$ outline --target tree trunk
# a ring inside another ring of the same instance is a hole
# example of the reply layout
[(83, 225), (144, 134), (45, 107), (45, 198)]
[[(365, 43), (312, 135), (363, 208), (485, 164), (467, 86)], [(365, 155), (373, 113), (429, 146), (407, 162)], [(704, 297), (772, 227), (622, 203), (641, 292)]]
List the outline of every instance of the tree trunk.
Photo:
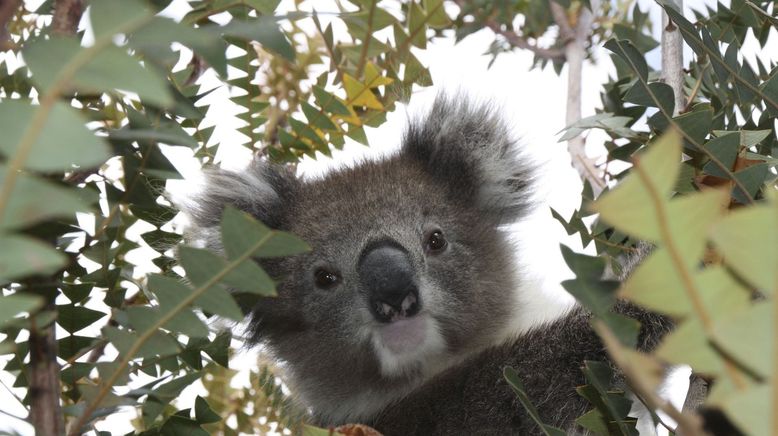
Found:
[(30, 373), (29, 387), (30, 409), (30, 420), (35, 430), (37, 435), (64, 435), (64, 425), (60, 403), (60, 370), (57, 360), (57, 346), (54, 328), (54, 323), (39, 330), (35, 325), (33, 320), (33, 325), (30, 331), (29, 343), (30, 353)]
[[(599, 0), (591, 0), (592, 11), (584, 7), (580, 10), (575, 28), (572, 27), (567, 15), (567, 10), (553, 0), (549, 0), (552, 15), (559, 28), (559, 39), (565, 41), (565, 55), (568, 69), (567, 88), (566, 125), (570, 125), (582, 119), (581, 100), (583, 73), (583, 65), (586, 53), (586, 47), (591, 34), (594, 16), (592, 10), (597, 10), (599, 6)], [(579, 135), (568, 140), (568, 151), (571, 157), (571, 164), (578, 172), (582, 180), (588, 181), (592, 187), (595, 197), (601, 193), (605, 186), (603, 179), (593, 160), (586, 155), (585, 145), (585, 138)]]

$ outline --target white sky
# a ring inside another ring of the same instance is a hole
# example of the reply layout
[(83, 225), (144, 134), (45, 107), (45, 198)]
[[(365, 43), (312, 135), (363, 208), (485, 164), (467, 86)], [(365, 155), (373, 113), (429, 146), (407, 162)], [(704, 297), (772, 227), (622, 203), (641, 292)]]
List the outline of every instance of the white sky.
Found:
[[(571, 300), (558, 283), (571, 276), (559, 253), (560, 241), (580, 251), (579, 239), (567, 237), (562, 228), (550, 215), (549, 206), (553, 207), (567, 218), (579, 204), (581, 185), (577, 174), (570, 166), (565, 144), (556, 142), (557, 132), (564, 127), (566, 70), (558, 77), (551, 69), (530, 71), (532, 57), (528, 52), (516, 51), (500, 55), (489, 70), (489, 56), (482, 56), (494, 38), (490, 31), (480, 31), (454, 46), (453, 38), (439, 39), (417, 54), (422, 63), (430, 67), (435, 86), (414, 94), (409, 108), (401, 106), (387, 117), (387, 122), (377, 129), (365, 128), (372, 148), (349, 141), (342, 151), (335, 151), (332, 158), (304, 159), (299, 168), (302, 175), (312, 176), (363, 157), (377, 157), (397, 148), (407, 116), (423, 113), (439, 90), (462, 91), (481, 100), (494, 102), (503, 107), (507, 118), (521, 138), (521, 142), (544, 166), (542, 202), (533, 216), (514, 228), (521, 243), (519, 259), (532, 258), (528, 272), (538, 284), (539, 297), (548, 302), (549, 312), (539, 314), (539, 318), (558, 310)], [(607, 51), (598, 47), (593, 53), (598, 64), (587, 63), (584, 70), (582, 104), (583, 116), (593, 115), (600, 102), (601, 85), (612, 71)], [(227, 90), (213, 92), (213, 98), (222, 101), (221, 106), (214, 107), (208, 117), (217, 125), (216, 135), (224, 142), (240, 141), (234, 130), (239, 125), (234, 117), (235, 109), (226, 100)], [(186, 177), (197, 178), (197, 165), (192, 163), (190, 149), (170, 148), (168, 154)], [(229, 145), (220, 150), (220, 158), (230, 167), (244, 166), (250, 153), (238, 145)], [(132, 430), (129, 420), (134, 414), (129, 411), (97, 425), (98, 429), (110, 431), (114, 434), (123, 434)], [(4, 387), (0, 387), (0, 411), (23, 417), (25, 412)], [(31, 426), (0, 415), (0, 435), (5, 428), (26, 435), (33, 435)], [(604, 135), (594, 131), (588, 138), (592, 156), (600, 156)], [(658, 35), (659, 7), (650, 0), (639, 0), (642, 8), (649, 9)], [(253, 355), (242, 355), (230, 362), (232, 368), (253, 367), (256, 361)], [(197, 384), (185, 392), (182, 404), (189, 404), (195, 393), (203, 388)], [(648, 55), (648, 62), (658, 69), (659, 55), (656, 50)], [(13, 376), (1, 371), (0, 380), (7, 386), (13, 385)], [(186, 182), (171, 185), (171, 191), (185, 191), (190, 184)], [(688, 5), (701, 10), (704, 0), (686, 1), (688, 18)], [(138, 262), (148, 262), (147, 252), (141, 251), (134, 254)], [(778, 53), (776, 38), (772, 38), (771, 48), (762, 53)], [(334, 6), (329, 9), (316, 2), (318, 10), (337, 10)], [(674, 393), (682, 402), (684, 394), (682, 390)], [(173, 15), (181, 16), (180, 1)]]

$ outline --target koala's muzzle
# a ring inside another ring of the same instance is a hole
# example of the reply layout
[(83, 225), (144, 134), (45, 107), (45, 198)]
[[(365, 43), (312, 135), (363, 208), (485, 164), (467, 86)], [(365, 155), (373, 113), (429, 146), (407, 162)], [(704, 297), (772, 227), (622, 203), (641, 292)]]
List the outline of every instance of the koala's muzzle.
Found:
[(366, 291), (370, 309), (376, 319), (381, 322), (390, 322), (400, 319), (410, 317), (419, 312), (421, 304), (415, 278), (414, 269), (405, 250), (394, 243), (388, 242), (369, 247), (363, 252), (358, 265), (358, 272), (361, 284)]

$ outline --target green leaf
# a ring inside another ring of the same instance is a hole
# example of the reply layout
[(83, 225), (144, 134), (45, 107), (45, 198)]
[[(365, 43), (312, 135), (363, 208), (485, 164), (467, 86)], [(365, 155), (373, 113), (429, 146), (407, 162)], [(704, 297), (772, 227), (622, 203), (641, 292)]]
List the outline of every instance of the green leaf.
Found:
[(587, 381), (596, 391), (603, 406), (599, 412), (608, 414), (606, 421), (613, 421), (620, 434), (637, 436), (638, 434), (634, 426), (634, 422), (625, 422), (630, 410), (632, 402), (623, 396), (623, 392), (616, 394), (609, 391), (613, 375), (611, 368), (606, 363), (594, 361), (585, 361), (582, 369)]
[(198, 395), (195, 401), (195, 415), (197, 423), (206, 424), (213, 423), (221, 421), (222, 418), (211, 409), (206, 400)]
[(58, 305), (57, 308), (58, 315), (57, 322), (63, 329), (72, 334), (94, 323), (107, 315), (105, 313), (84, 307), (71, 305)]
[(9, 158), (17, 153), (19, 143), (28, 129), (35, 129), (35, 138), (25, 164), (27, 168), (46, 172), (68, 170), (74, 165), (87, 168), (100, 165), (110, 156), (106, 143), (91, 132), (85, 126), (86, 120), (81, 117), (76, 110), (60, 103), (55, 103), (42, 125), (33, 125), (34, 117), (42, 110), (40, 106), (35, 106), (16, 100), (5, 100), (0, 103), (0, 130), (3, 134), (0, 138), (0, 151)]
[(155, 129), (135, 129), (125, 128), (117, 130), (110, 131), (110, 139), (126, 140), (135, 141), (135, 140), (142, 141), (147, 140), (156, 142), (160, 142), (171, 145), (181, 145), (196, 148), (200, 145), (195, 139), (190, 136), (179, 126), (164, 125)]
[(254, 246), (259, 247), (252, 251), (251, 256), (262, 258), (281, 257), (302, 253), (310, 249), (307, 244), (292, 234), (270, 230), (260, 222), (250, 216), (231, 207), (226, 207), (221, 225), (222, 241), (229, 259), (234, 259)]
[(339, 115), (350, 116), (351, 114), (348, 108), (339, 98), (325, 90), (325, 89), (319, 86), (314, 86), (313, 91), (317, 104), (321, 107), (323, 111)]
[(101, 0), (90, 5), (90, 20), (96, 37), (109, 37), (119, 33), (125, 33), (124, 27), (128, 22), (142, 20), (152, 15), (151, 11), (142, 3), (137, 0)]
[(336, 124), (332, 122), (328, 116), (317, 109), (307, 102), (302, 102), (301, 105), (302, 110), (306, 117), (309, 124), (319, 129), (324, 130), (338, 131)]
[(67, 258), (59, 252), (45, 244), (31, 238), (0, 233), (0, 270), (0, 283), (4, 283), (33, 274), (51, 274), (67, 264)]
[[(165, 313), (172, 311), (182, 299), (190, 296), (194, 291), (178, 280), (173, 278), (156, 274), (151, 274), (148, 280), (149, 289), (156, 295), (160, 305), (160, 312)], [(242, 320), (242, 313), (235, 303), (233, 297), (223, 290), (217, 288), (213, 288), (206, 291), (195, 300), (194, 305), (210, 312), (236, 320)], [(172, 320), (165, 324), (165, 328), (184, 333), (191, 337), (205, 337), (208, 333), (208, 328), (191, 310), (191, 308), (186, 308), (175, 316)]]
[(737, 391), (726, 397), (726, 399), (718, 404), (724, 411), (727, 417), (733, 421), (738, 428), (746, 431), (750, 434), (757, 435), (766, 435), (770, 434), (772, 422), (774, 416), (771, 408), (771, 390), (775, 388), (769, 384), (764, 384), (752, 387), (744, 391)]
[(504, 377), (511, 387), (524, 407), (527, 413), (539, 427), (543, 434), (547, 436), (564, 436), (566, 433), (560, 429), (544, 424), (541, 419), (537, 410), (527, 395), (520, 379), (515, 369), (510, 367), (506, 367), (503, 372)]
[(778, 295), (778, 225), (778, 202), (773, 200), (769, 203), (738, 209), (715, 225), (712, 234), (712, 240), (726, 255), (724, 259), (725, 263), (732, 268), (745, 280), (765, 293), (773, 296)]
[(106, 326), (102, 330), (105, 337), (116, 347), (120, 354), (132, 358), (145, 358), (157, 356), (166, 356), (176, 354), (180, 351), (180, 346), (177, 341), (166, 334), (158, 331), (154, 332), (139, 348), (135, 353), (131, 353), (134, 346), (139, 342), (140, 336), (136, 333), (110, 326)]
[(177, 415), (171, 415), (165, 422), (160, 429), (160, 434), (168, 436), (207, 436), (210, 434), (203, 429), (202, 429), (196, 421), (189, 418)]
[[(69, 83), (77, 89), (89, 93), (119, 90), (136, 93), (145, 102), (164, 107), (171, 105), (173, 100), (165, 79), (162, 75), (143, 66), (123, 49), (113, 46), (109, 46), (94, 54), (91, 60), (80, 66), (73, 76)], [(83, 56), (84, 50), (75, 39), (61, 37), (53, 39), (40, 39), (28, 45), (24, 52), (24, 56), (33, 74), (33, 80), (47, 90), (59, 79), (65, 67), (70, 67), (73, 60)]]
[(6, 324), (14, 318), (25, 312), (32, 313), (39, 309), (43, 305), (44, 301), (40, 296), (19, 293), (8, 295), (0, 295), (0, 327)]
[[(207, 250), (197, 249), (190, 247), (180, 247), (179, 252), (180, 262), (186, 271), (188, 278), (198, 287), (206, 285), (213, 278), (217, 278), (219, 283), (244, 292), (268, 296), (275, 295), (275, 286), (269, 277), (253, 259), (244, 260), (238, 265), (228, 269), (228, 262), (219, 256)], [(220, 294), (228, 295), (228, 293), (217, 287), (212, 287), (200, 298), (210, 298)], [(242, 312), (231, 312), (231, 319), (242, 320)], [(205, 296), (210, 293), (210, 297)], [(203, 307), (209, 311), (208, 307)]]
[(730, 318), (717, 323), (714, 328), (714, 334), (715, 342), (738, 361), (762, 377), (767, 378), (772, 374), (775, 340), (775, 336), (771, 333), (774, 325), (773, 318), (773, 302), (764, 302), (755, 304), (747, 310), (741, 311)]
[[(728, 132), (708, 141), (704, 146), (710, 154), (716, 157), (721, 164), (727, 168), (732, 168), (736, 159), (740, 144), (740, 134), (737, 132)], [(713, 162), (709, 162), (704, 166), (703, 171), (714, 176), (724, 178), (729, 178), (730, 172), (722, 171), (719, 165)]]
[(295, 62), (295, 53), (293, 48), (284, 34), (280, 29), (277, 22), (278, 17), (260, 17), (256, 19), (246, 20), (233, 20), (228, 24), (220, 29), (223, 34), (227, 36), (258, 42), (266, 49), (275, 52), (291, 62)]
[(636, 169), (614, 189), (601, 197), (591, 205), (593, 210), (600, 213), (601, 217), (621, 230), (648, 241), (656, 242), (662, 237), (654, 209), (658, 201), (665, 201), (672, 189), (680, 167), (681, 145), (679, 136), (676, 132), (671, 131), (657, 139), (646, 151), (635, 158), (635, 164), (641, 168), (640, 174)]
[(672, 88), (667, 84), (660, 82), (654, 82), (646, 84), (639, 79), (637, 79), (624, 96), (624, 101), (643, 106), (659, 107), (665, 114), (673, 114), (674, 108), (674, 96)]
[(761, 164), (752, 165), (735, 173), (735, 178), (744, 189), (748, 196), (744, 195), (742, 190), (739, 187), (733, 188), (732, 195), (734, 198), (742, 204), (749, 204), (749, 198), (754, 198), (757, 192), (767, 180), (766, 180), (769, 174), (769, 166), (765, 163), (759, 163)]
[(584, 306), (593, 313), (600, 316), (606, 314), (615, 300), (615, 291), (618, 286), (618, 282), (612, 281), (603, 281), (602, 277), (605, 267), (605, 259), (576, 253), (564, 245), (560, 245), (564, 260), (570, 268), (576, 275), (576, 279), (563, 281), (562, 286)]
[[(66, 217), (74, 219), (77, 211), (89, 211), (91, 207), (88, 203), (84, 202), (76, 190), (64, 188), (36, 178), (24, 173), (19, 173), (16, 177), (15, 185), (3, 216), (3, 220), (0, 224), (0, 228), (27, 227), (40, 221), (55, 217)], [(0, 180), (5, 180), (7, 173), (6, 167), (0, 164)]]
[(671, 364), (684, 364), (689, 365), (698, 373), (705, 374), (711, 377), (717, 377), (723, 373), (724, 368), (721, 356), (712, 348), (700, 323), (697, 319), (690, 318), (684, 321), (665, 337), (655, 352), (657, 357)]
[(71, 335), (57, 340), (57, 356), (62, 359), (66, 360), (76, 355), (80, 351), (92, 347), (98, 340), (97, 338), (85, 336)]

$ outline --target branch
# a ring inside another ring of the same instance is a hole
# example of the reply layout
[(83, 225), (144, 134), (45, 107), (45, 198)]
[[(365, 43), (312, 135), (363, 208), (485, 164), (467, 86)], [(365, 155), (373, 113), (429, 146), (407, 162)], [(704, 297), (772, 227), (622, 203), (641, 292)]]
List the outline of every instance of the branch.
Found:
[[(549, 60), (565, 60), (565, 51), (557, 48), (542, 48), (530, 42), (524, 37), (509, 29), (503, 29), (503, 25), (499, 22), (495, 21), (493, 17), (484, 16), (482, 17), (475, 17), (486, 27), (490, 29), (496, 34), (503, 36), (512, 46), (531, 51), (538, 57)], [(459, 6), (462, 11), (468, 6), (467, 0), (453, 0), (453, 2)]]
[[(582, 118), (581, 104), (583, 64), (593, 21), (593, 12), (587, 8), (581, 8), (578, 17), (576, 27), (572, 27), (567, 14), (567, 10), (553, 0), (549, 0), (549, 5), (554, 19), (559, 28), (559, 40), (563, 42), (568, 69), (567, 88), (566, 125), (570, 126)], [(589, 181), (592, 187), (595, 198), (599, 195), (606, 186), (601, 173), (597, 168), (593, 159), (589, 158), (586, 154), (584, 137), (579, 135), (568, 140), (568, 152), (571, 158), (571, 163), (578, 173), (581, 179)], [(597, 0), (592, 0), (591, 5), (595, 10), (598, 4)]]
[(8, 31), (7, 26), (16, 11), (19, 4), (19, 0), (7, 0), (3, 1), (0, 1), (0, 51), (5, 50), (13, 45)]
[(52, 31), (56, 34), (63, 35), (75, 35), (79, 22), (83, 12), (83, 4), (82, 0), (56, 0), (54, 8), (54, 12), (51, 27)]
[(65, 429), (60, 404), (60, 383), (59, 379), (60, 369), (57, 363), (57, 345), (53, 323), (41, 329), (36, 328), (33, 316), (29, 337), (30, 359), (30, 376), (29, 387), (30, 409), (30, 421), (38, 435), (63, 435)]
[[(681, 33), (676, 25), (670, 21), (666, 11), (663, 8), (662, 15), (662, 22), (664, 27), (661, 36), (662, 70), (662, 78), (673, 90), (675, 107), (672, 115), (675, 116), (686, 110), (686, 102), (683, 85), (684, 81), (683, 62), (683, 45)], [(670, 0), (671, 6), (681, 11), (683, 10), (683, 0)]]

